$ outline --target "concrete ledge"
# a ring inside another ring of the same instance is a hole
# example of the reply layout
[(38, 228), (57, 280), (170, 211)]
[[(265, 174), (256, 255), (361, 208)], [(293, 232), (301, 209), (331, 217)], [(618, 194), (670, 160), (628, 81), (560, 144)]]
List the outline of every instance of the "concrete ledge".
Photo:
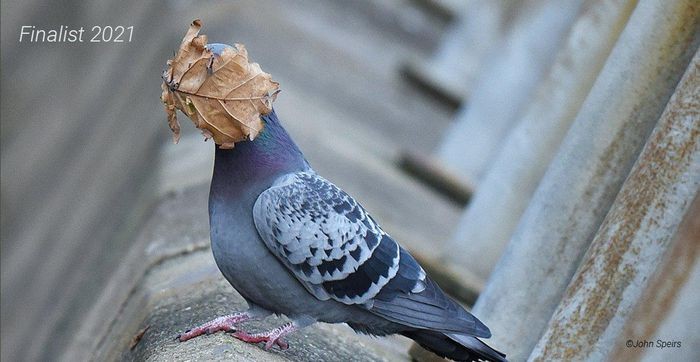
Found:
[[(177, 334), (191, 327), (208, 321), (218, 316), (246, 309), (246, 303), (221, 276), (213, 261), (209, 249), (197, 251), (167, 260), (151, 269), (138, 290), (131, 298), (123, 313), (126, 336), (134, 336), (144, 328), (149, 327), (137, 345), (131, 350), (122, 343), (116, 345), (115, 352), (121, 351), (120, 356), (122, 360), (161, 360), (174, 361), (197, 360), (222, 360), (245, 361), (257, 360), (274, 361), (292, 360), (297, 361), (317, 361), (321, 360), (388, 361), (407, 360), (406, 354), (397, 347), (389, 348), (373, 339), (356, 335), (347, 327), (340, 325), (316, 325), (293, 334), (287, 338), (291, 348), (283, 351), (276, 348), (266, 352), (262, 347), (244, 343), (224, 333), (198, 337), (186, 342), (180, 342), (173, 340)], [(242, 324), (246, 331), (265, 331), (289, 321), (281, 317), (270, 317), (264, 320)]]

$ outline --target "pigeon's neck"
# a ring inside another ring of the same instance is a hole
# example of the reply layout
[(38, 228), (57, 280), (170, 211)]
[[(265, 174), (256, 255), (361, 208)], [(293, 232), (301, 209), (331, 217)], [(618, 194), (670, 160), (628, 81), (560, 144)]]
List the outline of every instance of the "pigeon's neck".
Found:
[(260, 192), (268, 188), (277, 178), (286, 173), (304, 170), (309, 167), (302, 153), (280, 123), (274, 111), (263, 117), (264, 128), (253, 141), (238, 142), (233, 149), (224, 149), (216, 148), (214, 170), (209, 199), (220, 198), (227, 202), (233, 202), (252, 197), (257, 198)]

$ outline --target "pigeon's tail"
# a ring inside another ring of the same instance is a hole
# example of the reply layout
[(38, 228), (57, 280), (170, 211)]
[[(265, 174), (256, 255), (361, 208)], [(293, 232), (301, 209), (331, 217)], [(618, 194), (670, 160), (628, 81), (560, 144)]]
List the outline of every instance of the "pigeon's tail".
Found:
[(457, 361), (475, 361), (482, 360), (498, 362), (507, 362), (504, 354), (490, 347), (475, 337), (471, 336), (456, 334), (445, 334), (440, 332), (428, 330), (413, 330), (401, 333), (405, 336), (412, 339), (421, 346), (442, 357), (448, 358)]

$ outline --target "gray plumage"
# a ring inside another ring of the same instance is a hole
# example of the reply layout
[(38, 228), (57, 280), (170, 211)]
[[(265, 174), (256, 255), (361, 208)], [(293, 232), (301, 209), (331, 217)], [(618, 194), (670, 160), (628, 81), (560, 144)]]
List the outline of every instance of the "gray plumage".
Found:
[[(411, 255), (391, 238), (358, 202), (338, 187), (315, 173), (284, 129), (274, 111), (263, 117), (264, 129), (255, 140), (238, 143), (231, 151), (217, 148), (209, 202), (211, 242), (215, 260), (223, 275), (246, 300), (251, 308), (246, 317), (260, 317), (271, 313), (284, 314), (294, 321), (294, 328), (302, 328), (315, 322), (345, 323), (358, 332), (375, 335), (401, 334), (413, 339), (426, 348), (440, 355), (457, 360), (474, 360), (478, 358), (505, 362), (505, 355), (492, 349), (475, 337), (488, 338), (491, 334), (486, 326), (443, 293)], [(208, 324), (193, 336), (210, 330)]]

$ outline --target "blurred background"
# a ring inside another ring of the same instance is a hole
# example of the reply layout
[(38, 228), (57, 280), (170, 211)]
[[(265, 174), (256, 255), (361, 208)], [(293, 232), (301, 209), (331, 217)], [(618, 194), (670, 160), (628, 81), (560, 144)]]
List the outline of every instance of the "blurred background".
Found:
[[(213, 294), (191, 297), (210, 283), (222, 283), (208, 249), (206, 201), (214, 149), (180, 113), (184, 138), (173, 146), (160, 98), (160, 74), (193, 19), (200, 18), (210, 42), (245, 43), (251, 58), (282, 85), (274, 108), (315, 169), (356, 197), (384, 227), (419, 259), (445, 290), (469, 307), (493, 330), (492, 344), (515, 360), (596, 359), (699, 360), (700, 335), (692, 322), (700, 319), (699, 223), (700, 133), (698, 54), (700, 11), (692, 0), (529, 0), (187, 1), (37, 1), (1, 2), (1, 180), (2, 360), (169, 359), (236, 359), (210, 346), (210, 355), (168, 340), (200, 317), (179, 304), (187, 296), (230, 313), (226, 301), (206, 299), (232, 292), (224, 283), (211, 288)], [(132, 41), (122, 43), (19, 43), (20, 28), (29, 25), (47, 29), (105, 26), (134, 26)], [(359, 341), (367, 360), (432, 359), (405, 340), (377, 341), (346, 335)], [(628, 341), (682, 342), (671, 348), (629, 348)], [(277, 353), (274, 358), (314, 360), (314, 356)], [(165, 273), (170, 261), (191, 278)]]

